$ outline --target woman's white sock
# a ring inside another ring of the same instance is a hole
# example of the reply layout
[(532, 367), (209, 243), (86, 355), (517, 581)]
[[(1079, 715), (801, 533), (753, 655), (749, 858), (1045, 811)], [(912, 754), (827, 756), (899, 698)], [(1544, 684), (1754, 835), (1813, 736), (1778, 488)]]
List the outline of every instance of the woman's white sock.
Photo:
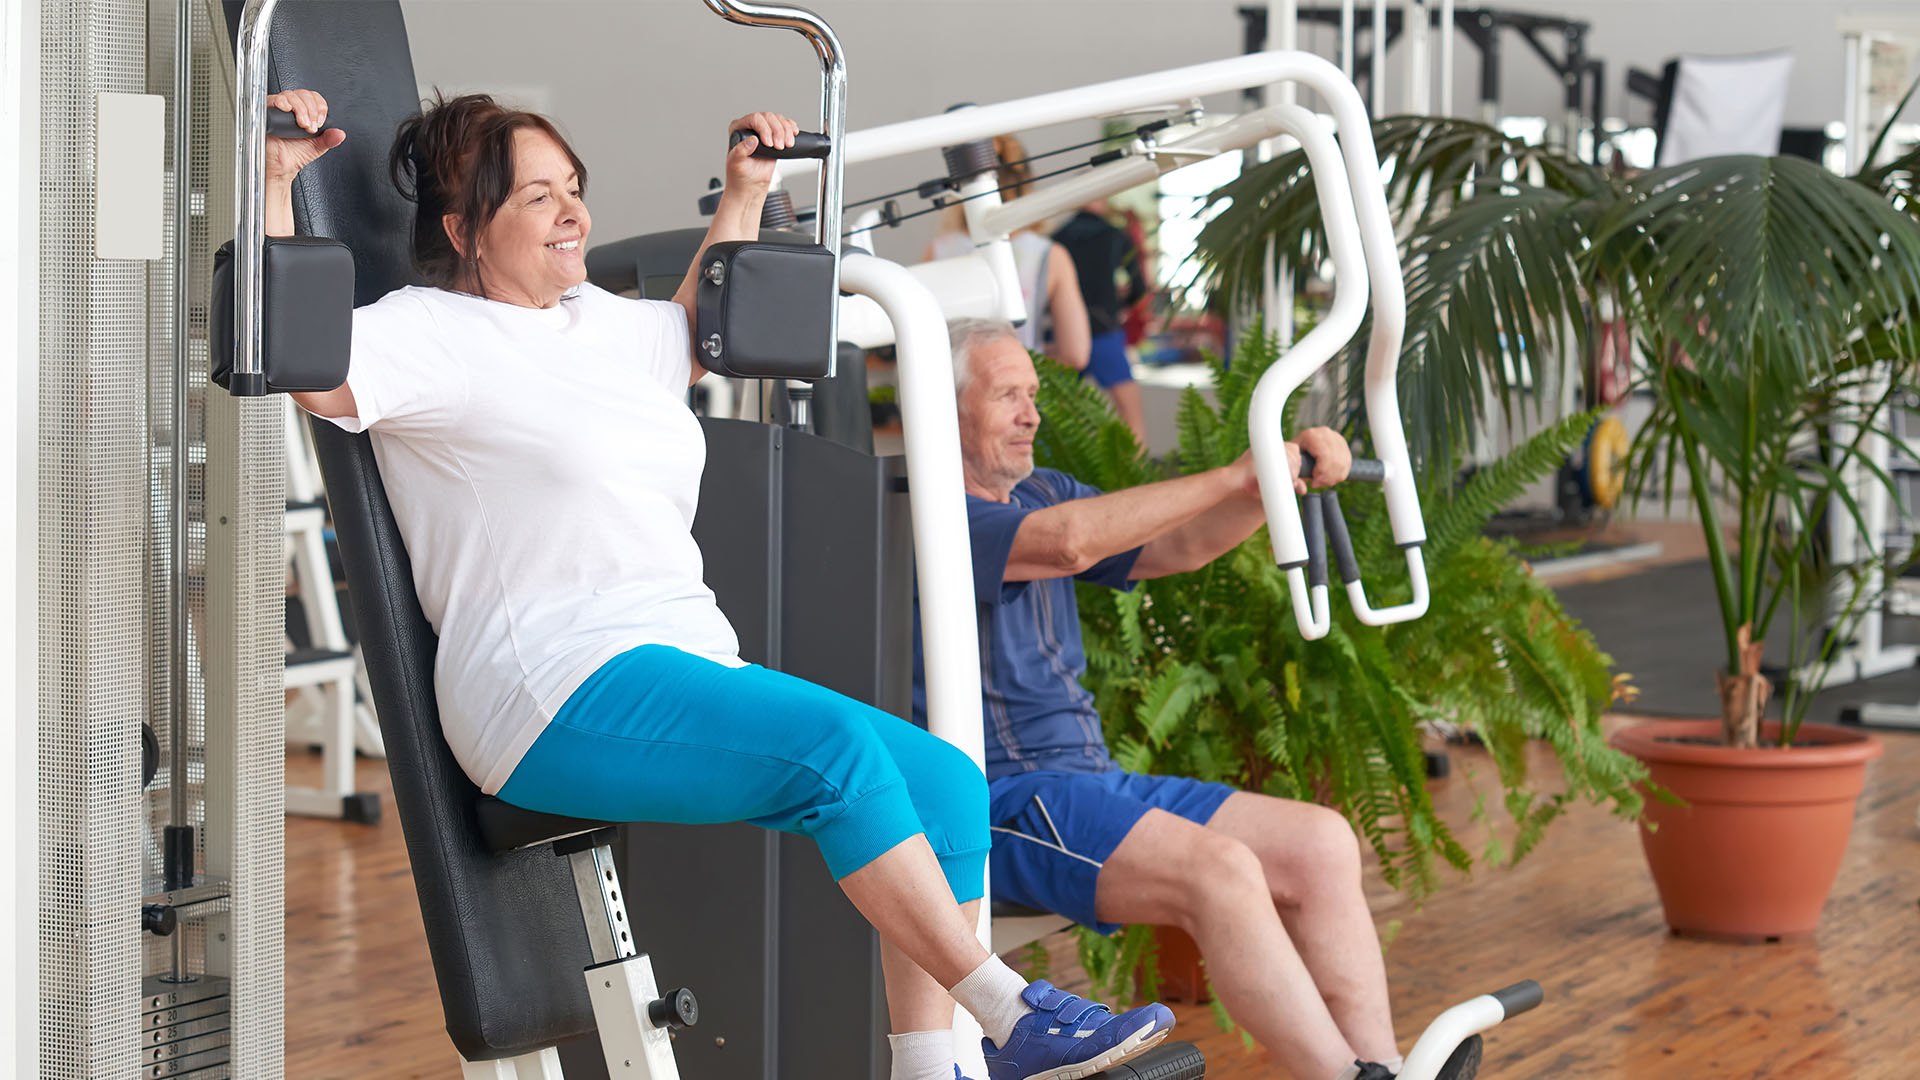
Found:
[(955, 1057), (952, 1030), (944, 1029), (888, 1035), (892, 1060), (891, 1069), (891, 1080), (955, 1080)]
[(997, 1046), (1005, 1045), (1020, 1017), (1033, 1010), (1020, 995), (1029, 984), (994, 954), (950, 990), (951, 996), (981, 1023), (984, 1034)]

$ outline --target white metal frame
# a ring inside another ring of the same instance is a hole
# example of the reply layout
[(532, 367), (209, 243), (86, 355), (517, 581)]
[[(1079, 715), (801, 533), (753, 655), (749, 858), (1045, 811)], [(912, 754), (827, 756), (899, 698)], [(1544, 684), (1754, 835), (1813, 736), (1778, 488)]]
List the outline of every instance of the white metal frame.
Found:
[[(1920, 37), (1920, 19), (1890, 15), (1843, 17), (1838, 21), (1845, 49), (1844, 154), (1848, 171), (1860, 168), (1869, 142), (1866, 81), (1862, 68), (1866, 45), (1879, 36)], [(1888, 491), (1861, 460), (1849, 460), (1842, 475), (1854, 495), (1866, 530), (1864, 535), (1842, 499), (1831, 498), (1827, 516), (1832, 532), (1832, 560), (1837, 565), (1877, 559), (1884, 553), (1889, 520), (1893, 510)], [(1887, 644), (1884, 639), (1884, 597), (1862, 614), (1849, 642), (1840, 649), (1820, 688), (1842, 685), (1912, 668), (1920, 655), (1920, 646)], [(1856, 713), (1862, 722), (1879, 726), (1920, 728), (1920, 705), (1872, 704), (1862, 705)], [(1861, 439), (1860, 453), (1876, 470), (1887, 471), (1893, 451), (1886, 437), (1870, 432)], [(1829, 602), (1836, 608), (1844, 605), (1852, 590), (1851, 582), (1840, 582)], [(1855, 432), (1850, 427), (1836, 433), (1836, 441), (1849, 441)], [(1877, 579), (1866, 584), (1870, 595), (1880, 594), (1883, 584)], [(1862, 396), (1879, 393), (1880, 386), (1870, 385)], [(1807, 670), (1796, 674), (1809, 680), (1814, 672)]]
[(291, 692), (285, 712), (288, 744), (319, 745), (322, 758), (322, 781), (318, 787), (288, 787), (285, 794), (288, 814), (339, 819), (346, 816), (347, 798), (356, 795), (355, 755), (384, 758), (384, 747), (375, 716), (359, 650), (348, 642), (324, 540), (325, 509), (317, 503), (322, 494), (317, 462), (307, 427), (290, 400), (284, 401), (287, 486), (289, 508), (285, 520), (287, 560), (299, 593), (308, 639), (313, 647), (334, 655), (286, 665), (284, 688)]
[[(631, 932), (610, 845), (602, 843), (567, 854), (593, 959), (584, 974), (608, 1074), (621, 1080), (679, 1080), (670, 1027), (654, 1023), (649, 1010), (661, 997), (649, 956), (638, 952)], [(511, 1058), (477, 1062), (462, 1060), (462, 1080), (563, 1080), (557, 1049), (550, 1047)]]
[[(1468, 1038), (1496, 1026), (1511, 1015), (1526, 1011), (1539, 1002), (1539, 990), (1535, 988), (1531, 1000), (1521, 1000), (1513, 1013), (1497, 994), (1484, 994), (1448, 1008), (1432, 1021), (1408, 1053), (1397, 1077), (1401, 1080), (1432, 1080), (1437, 1077), (1455, 1048)], [(1498, 993), (1508, 995), (1528, 984), (1519, 984)]]
[[(1325, 635), (1331, 622), (1324, 596), (1314, 605), (1306, 581), (1307, 543), (1287, 464), (1280, 422), (1288, 397), (1342, 348), (1359, 326), (1370, 295), (1374, 318), (1367, 354), (1366, 403), (1377, 454), (1386, 465), (1385, 493), (1394, 539), (1404, 551), (1414, 595), (1408, 603), (1382, 609), (1373, 608), (1360, 581), (1347, 583), (1348, 598), (1364, 624), (1381, 625), (1418, 618), (1429, 601), (1421, 549), (1426, 536), (1399, 414), (1396, 373), (1405, 320), (1405, 284), (1365, 107), (1353, 85), (1325, 60), (1305, 53), (1265, 52), (867, 129), (846, 136), (844, 151), (851, 164), (1164, 102), (1276, 83), (1297, 83), (1315, 91), (1328, 103), (1342, 142), (1334, 144), (1317, 118), (1294, 106), (1276, 105), (1098, 168), (1004, 204), (993, 192), (993, 179), (984, 176), (961, 191), (976, 253), (920, 265), (906, 272), (940, 299), (944, 317), (983, 316), (1024, 317), (1007, 237), (1020, 228), (1151, 179), (1177, 166), (1287, 133), (1307, 144), (1340, 285), (1330, 316), (1270, 369), (1255, 392), (1250, 431), (1277, 563), (1287, 570), (1299, 628), (1309, 639)], [(866, 347), (889, 343), (899, 326), (856, 298), (841, 303), (841, 337)], [(911, 430), (920, 414), (902, 393), (903, 426)], [(810, 162), (789, 162), (782, 178), (810, 172)]]

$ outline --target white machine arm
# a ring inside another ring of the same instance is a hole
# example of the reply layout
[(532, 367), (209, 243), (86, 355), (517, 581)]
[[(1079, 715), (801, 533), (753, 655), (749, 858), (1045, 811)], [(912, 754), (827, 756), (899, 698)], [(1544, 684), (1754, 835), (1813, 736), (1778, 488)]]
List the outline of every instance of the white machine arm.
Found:
[(1504, 1020), (1536, 1007), (1543, 1001), (1543, 989), (1535, 980), (1525, 980), (1507, 987), (1454, 1005), (1442, 1013), (1429, 1025), (1406, 1057), (1398, 1077), (1402, 1080), (1434, 1080), (1456, 1047), (1470, 1037), (1497, 1025)]
[(1256, 386), (1249, 410), (1249, 431), (1275, 561), (1285, 569), (1296, 622), (1303, 636), (1310, 640), (1326, 636), (1332, 622), (1325, 583), (1309, 584), (1306, 573), (1309, 551), (1285, 446), (1283, 419), (1286, 403), (1295, 390), (1335, 356), (1358, 331), (1369, 299), (1366, 263), (1344, 163), (1334, 139), (1320, 119), (1298, 105), (1280, 105), (1262, 111), (1279, 115), (1283, 132), (1297, 139), (1306, 153), (1325, 221), (1329, 248), (1335, 270), (1333, 304), (1326, 317), (1270, 367)]
[[(1417, 618), (1426, 612), (1429, 597), (1421, 549), (1426, 535), (1397, 399), (1397, 366), (1406, 323), (1405, 284), (1367, 113), (1356, 89), (1328, 63), (1314, 59), (1292, 76), (1320, 94), (1329, 104), (1338, 133), (1369, 280), (1373, 322), (1366, 358), (1365, 401), (1374, 450), (1383, 467), (1381, 475), (1394, 542), (1404, 550), (1412, 585), (1411, 601), (1381, 610), (1371, 607), (1357, 573), (1344, 574), (1348, 596), (1358, 618), (1367, 625), (1383, 625)], [(1277, 481), (1287, 473), (1281, 440), (1262, 437), (1260, 428), (1277, 429), (1287, 396), (1300, 384), (1282, 359), (1262, 377), (1250, 422), (1276, 556), (1281, 565), (1306, 560), (1305, 537), (1288, 477), (1284, 485)], [(1330, 249), (1344, 226), (1325, 214)], [(1309, 162), (1317, 176), (1322, 169), (1309, 150)], [(1291, 581), (1301, 570), (1289, 569), (1290, 589), (1301, 588)], [(1290, 54), (1256, 54), (1277, 59)], [(1304, 634), (1310, 620), (1299, 619)], [(1280, 385), (1269, 393), (1269, 380)]]
[[(1397, 400), (1397, 366), (1406, 320), (1404, 278), (1365, 106), (1353, 84), (1327, 61), (1299, 51), (1262, 53), (963, 110), (851, 133), (842, 148), (847, 162), (873, 160), (1121, 110), (1277, 82), (1294, 82), (1312, 89), (1328, 102), (1341, 142), (1334, 143), (1318, 119), (1290, 104), (1269, 107), (1002, 204), (990, 174), (970, 180), (960, 191), (976, 250), (970, 255), (923, 264), (910, 270), (940, 299), (946, 317), (1024, 317), (1006, 238), (1010, 233), (1091, 201), (1135, 186), (1199, 157), (1234, 150), (1283, 133), (1299, 138), (1308, 155), (1335, 266), (1337, 296), (1330, 316), (1268, 371), (1256, 391), (1249, 425), (1276, 560), (1287, 572), (1299, 629), (1309, 638), (1323, 637), (1331, 625), (1324, 586), (1307, 582), (1308, 540), (1286, 462), (1282, 421), (1288, 397), (1346, 345), (1370, 300), (1373, 316), (1365, 373), (1365, 403), (1394, 541), (1404, 551), (1413, 593), (1408, 603), (1374, 608), (1350, 558), (1342, 561), (1346, 592), (1358, 618), (1368, 626), (1407, 621), (1424, 614), (1430, 600), (1421, 548), (1426, 534)], [(842, 301), (841, 337), (869, 348), (891, 343), (892, 326), (869, 302), (856, 297)], [(810, 161), (782, 163), (783, 177), (810, 170)]]
[[(976, 614), (971, 586), (972, 568), (950, 343), (941, 306), (930, 291), (902, 266), (862, 252), (849, 251), (842, 254), (841, 285), (845, 290), (871, 298), (894, 328), (898, 344), (900, 399), (909, 473), (909, 495), (919, 596), (928, 731), (961, 749), (984, 771), (985, 746)], [(978, 1022), (962, 1010), (955, 1015), (955, 1052), (968, 1075), (985, 1075)], [(990, 905), (982, 904), (976, 932), (983, 945), (991, 946)], [(990, 895), (990, 880), (982, 883)]]

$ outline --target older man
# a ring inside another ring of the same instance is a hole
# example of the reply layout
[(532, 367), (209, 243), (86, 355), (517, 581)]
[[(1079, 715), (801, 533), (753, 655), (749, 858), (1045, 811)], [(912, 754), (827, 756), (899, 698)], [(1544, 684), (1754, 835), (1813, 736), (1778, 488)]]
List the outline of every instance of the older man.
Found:
[[(991, 879), (995, 898), (1050, 910), (1106, 933), (1131, 922), (1179, 926), (1199, 942), (1214, 990), (1235, 1019), (1272, 1051), (1297, 1080), (1384, 1080), (1400, 1068), (1380, 947), (1362, 888), (1359, 843), (1345, 818), (1330, 809), (1189, 779), (1125, 773), (1110, 759), (1092, 696), (1079, 682), (1085, 668), (1073, 581), (1129, 589), (1131, 582), (1199, 569), (1249, 538), (1265, 520), (1251, 457), (1205, 472), (1107, 494), (1033, 461), (1038, 381), (1031, 358), (1006, 323), (965, 321), (951, 327), (978, 610), (993, 837)], [(1344, 440), (1325, 428), (1303, 431), (1289, 457), (1303, 447), (1316, 459), (1314, 484), (1338, 483), (1352, 460)], [(1476, 1036), (1449, 1064), (1442, 1080), (1466, 1080), (1476, 1072), (1480, 1049)], [(916, 639), (916, 711), (924, 724), (924, 693)]]

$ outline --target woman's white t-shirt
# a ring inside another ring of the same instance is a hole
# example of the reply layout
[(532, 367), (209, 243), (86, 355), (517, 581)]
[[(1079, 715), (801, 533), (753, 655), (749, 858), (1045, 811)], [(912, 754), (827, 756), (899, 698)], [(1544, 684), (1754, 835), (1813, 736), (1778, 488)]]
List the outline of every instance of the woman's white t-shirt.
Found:
[(678, 304), (624, 299), (588, 284), (550, 309), (527, 308), (433, 288), (405, 287), (354, 313), (349, 380), (358, 416), (328, 419), (348, 431), (369, 430), (384, 484), (409, 554), (421, 606), (440, 638), (434, 679), (445, 736), (462, 768), (487, 793), (496, 793), (569, 695), (607, 660), (642, 644), (664, 644), (737, 667), (737, 638), (703, 581), (701, 555), (690, 533), (705, 457), (703, 432), (685, 400), (691, 365), (687, 320)]

